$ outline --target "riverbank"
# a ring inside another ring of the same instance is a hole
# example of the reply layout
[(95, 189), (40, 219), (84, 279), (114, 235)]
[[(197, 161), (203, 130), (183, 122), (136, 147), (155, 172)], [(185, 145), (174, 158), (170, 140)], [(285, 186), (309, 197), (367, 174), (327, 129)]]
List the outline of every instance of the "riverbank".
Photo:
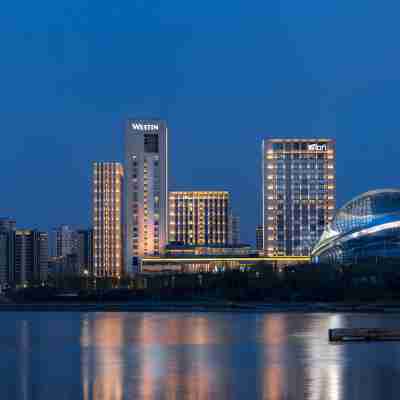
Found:
[(324, 303), (250, 303), (228, 302), (168, 302), (145, 301), (139, 302), (97, 303), (62, 302), (40, 303), (0, 303), (0, 312), (14, 312), (18, 311), (25, 312), (236, 312), (277, 313), (281, 312), (322, 313), (334, 313), (338, 312), (343, 313), (400, 313), (400, 304), (396, 303), (380, 304), (346, 304)]

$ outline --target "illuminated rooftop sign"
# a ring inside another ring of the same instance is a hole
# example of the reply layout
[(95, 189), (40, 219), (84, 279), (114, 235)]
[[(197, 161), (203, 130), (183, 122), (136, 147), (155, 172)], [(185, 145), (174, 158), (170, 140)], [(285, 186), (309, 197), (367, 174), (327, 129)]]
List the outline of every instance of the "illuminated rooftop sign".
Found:
[(157, 124), (146, 124), (134, 122), (132, 123), (131, 124), (131, 129), (135, 131), (158, 131), (159, 129), (159, 125)]
[(308, 146), (308, 150), (311, 151), (327, 151), (327, 144), (319, 145), (315, 143), (313, 144), (309, 144)]

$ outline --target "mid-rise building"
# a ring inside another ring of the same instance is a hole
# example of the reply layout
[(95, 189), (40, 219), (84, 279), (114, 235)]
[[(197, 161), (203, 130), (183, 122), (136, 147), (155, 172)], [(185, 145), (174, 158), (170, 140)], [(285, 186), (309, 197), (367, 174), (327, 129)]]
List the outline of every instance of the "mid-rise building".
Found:
[(48, 265), (48, 233), (36, 230), (24, 229), (17, 229), (15, 232), (15, 264), (11, 279), (14, 283), (22, 285), (32, 283), (39, 283), (47, 281)]
[(59, 257), (76, 253), (76, 231), (67, 225), (62, 225), (51, 230), (50, 237), (50, 255), (53, 257)]
[(311, 138), (309, 139), (272, 139), (264, 140), (262, 145), (263, 163), (263, 233), (264, 251), (267, 256), (308, 256), (327, 225), (332, 220), (335, 209), (335, 195), (336, 191), (335, 176), (335, 143), (334, 139)]
[(122, 235), (122, 202), (123, 180), (123, 168), (121, 164), (117, 162), (95, 162), (93, 165), (93, 207), (92, 211), (93, 225), (93, 272), (96, 277), (117, 277), (121, 276), (123, 272)]
[(169, 197), (169, 241), (192, 245), (197, 245), (220, 244), (227, 245), (229, 240), (229, 193), (225, 191), (182, 191), (180, 192), (170, 192)]
[(256, 249), (259, 250), (263, 250), (263, 227), (262, 225), (258, 225), (256, 229)]
[(159, 255), (163, 252), (168, 240), (168, 163), (167, 149), (168, 145), (168, 130), (165, 122), (160, 120), (128, 119), (125, 131), (125, 159), (124, 163), (125, 179), (124, 205), (125, 209), (125, 264), (127, 273), (131, 274), (139, 271), (139, 259), (144, 256)]

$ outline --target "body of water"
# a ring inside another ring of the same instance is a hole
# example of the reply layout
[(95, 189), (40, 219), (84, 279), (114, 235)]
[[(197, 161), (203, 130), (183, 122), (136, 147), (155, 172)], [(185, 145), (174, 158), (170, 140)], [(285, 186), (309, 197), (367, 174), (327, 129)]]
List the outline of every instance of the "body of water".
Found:
[(97, 313), (5, 312), (0, 314), (0, 398), (6, 400), (53, 400), (76, 399), (93, 400), (154, 399), (233, 400), (238, 399), (299, 400), (398, 399), (400, 395), (400, 342), (384, 342), (328, 344), (328, 329), (338, 327), (400, 327), (399, 315), (277, 313), (273, 314), (215, 313)]

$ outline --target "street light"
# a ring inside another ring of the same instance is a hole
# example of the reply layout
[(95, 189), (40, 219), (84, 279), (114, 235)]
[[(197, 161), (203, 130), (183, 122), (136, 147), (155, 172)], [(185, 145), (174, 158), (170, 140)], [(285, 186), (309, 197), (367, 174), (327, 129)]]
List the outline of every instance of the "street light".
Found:
[(83, 275), (84, 275), (86, 279), (85, 278), (86, 284), (86, 290), (88, 290), (88, 279), (89, 271), (86, 269), (83, 270)]

